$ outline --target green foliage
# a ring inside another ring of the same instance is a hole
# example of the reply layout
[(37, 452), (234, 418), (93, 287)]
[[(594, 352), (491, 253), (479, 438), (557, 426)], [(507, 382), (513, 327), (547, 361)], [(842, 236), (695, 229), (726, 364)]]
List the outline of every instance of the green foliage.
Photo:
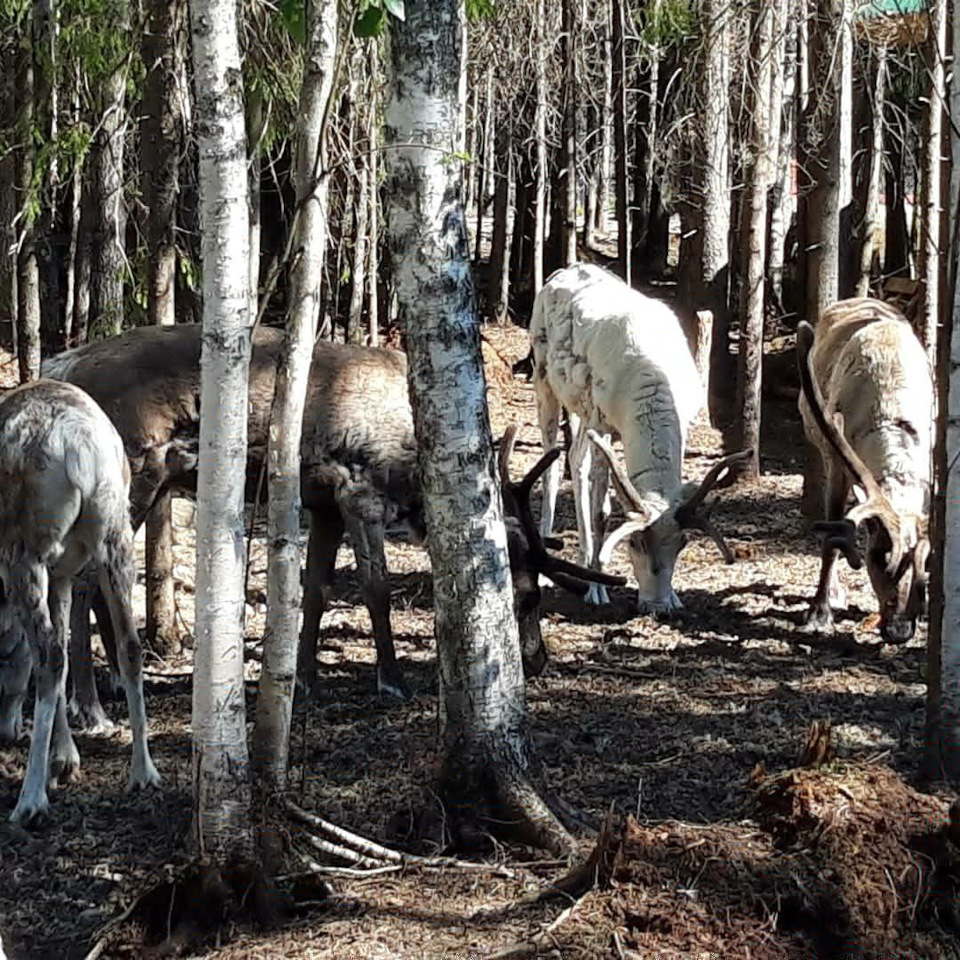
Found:
[(280, 0), (277, 6), (281, 19), (293, 39), (301, 45), (306, 43), (306, 19), (305, 0)]
[(466, 0), (466, 10), (468, 19), (472, 22), (476, 22), (485, 19), (492, 19), (495, 14), (495, 9), (494, 0)]
[(635, 12), (638, 16), (637, 22), (642, 24), (640, 32), (644, 47), (662, 50), (680, 43), (695, 30), (695, 15), (691, 0), (656, 0), (644, 4)]
[(404, 0), (363, 0), (359, 8), (354, 21), (353, 31), (355, 36), (364, 38), (378, 37), (383, 33), (389, 14), (401, 21), (405, 21), (405, 13)]

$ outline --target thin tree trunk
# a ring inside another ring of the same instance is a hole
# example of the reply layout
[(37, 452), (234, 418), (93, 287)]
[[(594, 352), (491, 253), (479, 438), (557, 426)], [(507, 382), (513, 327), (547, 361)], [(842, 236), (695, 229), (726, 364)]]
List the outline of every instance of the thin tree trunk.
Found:
[(301, 253), (290, 274), (291, 298), (271, 417), (269, 450), (268, 571), (268, 600), (263, 659), (252, 753), (255, 777), (260, 788), (275, 796), (285, 785), (297, 657), (301, 592), (300, 577), (300, 446), (308, 380), (319, 315), (322, 273), (327, 241), (327, 186), (324, 123), (332, 90), (337, 38), (337, 0), (314, 0), (309, 7), (307, 58), (300, 96), (294, 174), (297, 190), (296, 249)]
[[(11, 253), (17, 244), (14, 222), (17, 212), (16, 178), (17, 166), (15, 151), (0, 151), (0, 344), (9, 349), (14, 349), (17, 308), (16, 279), (16, 258)], [(0, 22), (8, 32), (7, 39), (0, 40), (0, 116), (16, 119), (16, 49), (13, 41), (14, 27), (12, 20), (0, 14)]]
[[(145, 231), (148, 251), (147, 266), (147, 310), (150, 324), (165, 326), (174, 325), (176, 316), (175, 291), (176, 255), (175, 237), (179, 163), (183, 145), (183, 126), (178, 95), (178, 75), (184, 68), (181, 35), (185, 10), (180, 0), (150, 0), (145, 9), (146, 21), (142, 43), (142, 53), (146, 71), (140, 128), (142, 191), (147, 207)], [(145, 549), (146, 589), (146, 638), (163, 657), (176, 655), (181, 649), (176, 613), (172, 520), (172, 495), (166, 493), (159, 497), (146, 518)]]
[(252, 853), (250, 794), (245, 718), (243, 658), (244, 644), (244, 492), (246, 469), (248, 381), (252, 323), (247, 145), (235, 0), (192, 0), (190, 7), (198, 145), (204, 296), (201, 365), (201, 408), (196, 523), (197, 539), (196, 616), (192, 723), (195, 845), (202, 854), (220, 861)]
[(354, 235), (353, 258), (351, 268), (351, 296), (347, 324), (348, 342), (363, 343), (362, 314), (365, 284), (367, 279), (368, 224), (369, 204), (369, 141), (366, 153), (360, 152), (357, 159), (358, 177), (354, 223)]
[(630, 284), (632, 275), (631, 263), (630, 221), (628, 208), (629, 196), (629, 183), (627, 141), (627, 74), (626, 65), (624, 0), (611, 0), (612, 78), (613, 125), (614, 129), (615, 198), (618, 237), (618, 271), (625, 281)]
[(740, 475), (751, 480), (759, 475), (759, 460), (764, 313), (764, 284), (767, 232), (767, 193), (771, 177), (774, 139), (771, 128), (771, 87), (773, 63), (774, 30), (780, 30), (779, 15), (779, 0), (758, 0), (754, 23), (755, 35), (750, 62), (752, 77), (750, 88), (753, 92), (751, 107), (753, 163), (748, 175), (747, 187), (749, 199), (743, 273), (745, 288), (741, 298), (738, 364), (738, 416), (740, 449), (751, 449), (752, 454), (741, 466)]
[[(719, 398), (728, 388), (730, 377), (730, 323), (728, 309), (730, 275), (730, 219), (731, 211), (729, 157), (730, 129), (729, 121), (730, 81), (730, 0), (705, 0), (702, 7), (704, 42), (706, 47), (703, 79), (704, 103), (703, 126), (702, 202), (703, 208), (701, 278), (703, 293), (695, 308), (707, 308), (714, 315), (711, 366), (711, 385), (707, 397)], [(714, 422), (719, 422), (720, 411), (711, 404), (711, 412)], [(741, 345), (743, 341), (743, 330), (741, 326)], [(767, 76), (766, 69), (759, 76)]]
[[(92, 177), (94, 187), (96, 221), (94, 228), (95, 237), (90, 287), (90, 322), (92, 331), (96, 336), (106, 337), (118, 335), (122, 331), (124, 316), (125, 237), (127, 216), (123, 198), (124, 155), (127, 121), (125, 106), (127, 63), (126, 59), (119, 61), (102, 84), (102, 117), (93, 152)], [(123, 29), (127, 24), (119, 23), (118, 28)]]
[(498, 323), (503, 323), (507, 316), (509, 284), (508, 237), (509, 200), (511, 179), (511, 160), (513, 151), (512, 130), (512, 118), (504, 116), (497, 127), (496, 172), (493, 213), (493, 224), (489, 265), (487, 298), (489, 318)]
[[(884, 151), (887, 161), (885, 168), (885, 215), (883, 271), (886, 276), (909, 276), (909, 239), (904, 202), (905, 157), (906, 149), (903, 139), (903, 130), (896, 130), (885, 124)], [(898, 96), (896, 106), (902, 109), (904, 105), (902, 98)]]
[(486, 68), (485, 85), (485, 104), (483, 128), (478, 159), (478, 172), (477, 205), (474, 256), (476, 262), (480, 262), (483, 234), (483, 223), (488, 187), (487, 179), (488, 169), (492, 170), (492, 156), (494, 148), (494, 114), (495, 110), (493, 88), (493, 63)]
[(72, 339), (73, 345), (81, 345), (87, 342), (89, 330), (90, 306), (94, 240), (93, 233), (95, 215), (92, 190), (89, 184), (85, 184), (83, 178), (78, 176), (79, 203), (80, 207), (79, 213), (78, 232), (74, 264), (74, 282)]
[(249, 266), (251, 281), (252, 308), (256, 317), (259, 307), (259, 291), (261, 258), (262, 228), (261, 179), (262, 175), (261, 154), (261, 142), (266, 122), (262, 90), (254, 89), (246, 99), (245, 112), (245, 120), (249, 158), (248, 163), (249, 199), (248, 227), (249, 231)]
[(654, 184), (654, 160), (658, 130), (659, 112), (660, 51), (652, 45), (647, 49), (645, 57), (639, 58), (636, 114), (633, 125), (635, 162), (633, 190), (634, 197), (631, 236), (633, 250), (631, 257), (635, 274), (650, 273), (652, 264), (646, 261), (645, 252), (648, 248), (651, 213), (651, 203)]
[(369, 66), (371, 81), (371, 98), (368, 114), (368, 141), (370, 145), (370, 182), (369, 199), (370, 205), (369, 218), (370, 232), (368, 284), (369, 345), (375, 347), (379, 344), (378, 318), (379, 253), (380, 241), (379, 208), (380, 204), (379, 189), (379, 76), (379, 61), (376, 44), (370, 44)]
[(795, 6), (788, 0), (785, 18), (782, 25), (782, 54), (779, 72), (780, 88), (772, 92), (771, 100), (774, 111), (780, 106), (779, 134), (776, 172), (771, 193), (771, 212), (768, 255), (768, 286), (769, 297), (778, 316), (783, 316), (787, 311), (784, 301), (783, 281), (787, 235), (793, 218), (794, 202), (792, 189), (795, 148), (797, 94), (797, 18)]
[(883, 114), (886, 80), (887, 46), (882, 43), (873, 47), (872, 54), (874, 73), (874, 83), (871, 110), (871, 129), (868, 180), (862, 230), (862, 239), (856, 295), (862, 297), (869, 296), (871, 281), (874, 275), (874, 265), (878, 250), (878, 235), (880, 228), (880, 190), (883, 159)]
[(842, 43), (842, 25), (846, 0), (814, 0), (812, 18), (809, 24), (809, 66), (811, 90), (803, 125), (806, 154), (804, 166), (814, 180), (805, 197), (806, 297), (809, 318), (814, 324), (824, 310), (839, 298), (839, 271), (841, 192), (841, 138), (840, 134), (841, 78), (839, 47)]
[[(960, 782), (960, 471), (950, 468), (960, 456), (960, 392), (956, 376), (950, 376), (960, 363), (960, 284), (957, 280), (960, 256), (960, 217), (957, 202), (960, 197), (960, 180), (952, 183), (949, 222), (951, 274), (953, 281), (951, 303), (943, 305), (944, 328), (939, 339), (937, 371), (938, 409), (934, 465), (934, 484), (930, 525), (931, 551), (930, 613), (927, 652), (927, 680), (925, 772), (930, 779), (945, 779), (954, 785)], [(953, 83), (950, 92), (950, 152), (955, 160), (960, 158), (960, 84)], [(960, 62), (960, 30), (954, 25), (952, 43), (954, 64)]]
[(537, 40), (535, 52), (536, 70), (535, 132), (536, 152), (536, 161), (534, 195), (534, 215), (532, 257), (533, 261), (534, 295), (541, 289), (544, 279), (544, 254), (547, 190), (546, 112), (547, 102), (545, 53), (546, 15), (545, 0), (537, 0)]
[(586, 105), (584, 165), (585, 171), (584, 220), (582, 234), (582, 244), (588, 250), (592, 249), (595, 243), (597, 212), (599, 170), (600, 168), (597, 146), (593, 141), (598, 136), (599, 114), (592, 100)]
[[(83, 191), (82, 180), (82, 166), (78, 163), (70, 180), (70, 196), (68, 210), (69, 238), (66, 268), (66, 280), (64, 304), (64, 335), (66, 347), (77, 346), (76, 336), (77, 322), (75, 309), (77, 298), (77, 273)], [(76, 64), (71, 91), (70, 119), (74, 127), (79, 127), (81, 115), (80, 104), (80, 89), (82, 78), (80, 65)]]
[(597, 16), (602, 20), (602, 47), (603, 81), (600, 122), (601, 138), (601, 146), (597, 184), (596, 229), (602, 233), (606, 233), (608, 208), (613, 129), (612, 124), (613, 102), (613, 49), (611, 37), (612, 17), (610, 7), (612, 0), (600, 0)]
[[(50, 151), (43, 172), (40, 209), (35, 226), (35, 243), (40, 281), (41, 341), (43, 354), (52, 354), (63, 349), (64, 345), (60, 289), (60, 265), (57, 237), (57, 213), (59, 205), (59, 172), (56, 151)], [(54, 0), (33, 0), (34, 45), (35, 121), (42, 143), (50, 145), (57, 143), (59, 90), (57, 83), (57, 52), (58, 10)]]
[(554, 208), (561, 216), (560, 230), (562, 266), (569, 265), (577, 261), (577, 235), (576, 224), (577, 202), (577, 110), (579, 99), (576, 64), (577, 60), (577, 0), (561, 0), (562, 31), (560, 41), (560, 56), (563, 67), (561, 147), (559, 161), (559, 201)]
[(17, 127), (16, 181), (18, 213), (17, 229), (19, 246), (17, 254), (17, 339), (20, 382), (36, 379), (39, 375), (41, 355), (40, 339), (41, 331), (40, 284), (35, 242), (35, 228), (31, 202), (35, 157), (34, 139), (32, 135), (34, 119), (34, 69), (32, 52), (28, 46), (22, 44), (17, 55), (17, 74), (16, 89), (19, 100)]
[(929, 7), (930, 26), (927, 51), (929, 87), (923, 178), (923, 206), (918, 212), (921, 217), (921, 238), (919, 273), (923, 283), (923, 311), (919, 320), (918, 333), (925, 347), (932, 369), (936, 361), (937, 326), (940, 320), (940, 302), (943, 254), (941, 232), (942, 208), (942, 166), (943, 109), (946, 99), (946, 81), (945, 70), (947, 34), (947, 0), (931, 0)]
[(442, 156), (462, 142), (462, 130), (456, 129), (456, 102), (462, 102), (463, 0), (407, 0), (405, 22), (391, 25), (390, 93), (386, 113), (388, 232), (409, 359), (409, 374), (433, 577), (446, 756), (440, 782), (457, 841), (464, 842), (477, 827), (477, 817), (491, 817), (484, 828), (508, 820), (531, 841), (562, 853), (571, 851), (571, 839), (531, 784), (533, 766), (526, 722), (525, 696), (499, 488), (496, 482), (479, 339), (469, 274), (461, 170)]

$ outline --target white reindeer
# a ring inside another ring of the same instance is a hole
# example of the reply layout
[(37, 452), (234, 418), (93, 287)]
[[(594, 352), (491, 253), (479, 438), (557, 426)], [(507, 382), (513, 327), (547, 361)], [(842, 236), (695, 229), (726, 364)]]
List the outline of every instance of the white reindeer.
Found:
[[(855, 539), (861, 523), (867, 530), (867, 568), (879, 604), (881, 636), (889, 643), (904, 643), (914, 636), (916, 621), (925, 608), (929, 542), (923, 534), (929, 499), (934, 402), (934, 388), (926, 355), (906, 318), (891, 305), (864, 297), (836, 302), (819, 319), (815, 330), (803, 322), (798, 329), (798, 361), (802, 386), (799, 407), (808, 439), (817, 447), (825, 468), (824, 506), (827, 519), (813, 527), (826, 533), (819, 584), (805, 622), (814, 630), (832, 625), (834, 608), (846, 603), (836, 570), (837, 555), (842, 552), (855, 570), (863, 564)], [(859, 487), (858, 504), (845, 511), (851, 485)]]
[[(702, 405), (703, 384), (676, 316), (664, 303), (644, 296), (608, 272), (593, 265), (577, 264), (553, 273), (535, 299), (530, 328), (533, 356), (533, 376), (544, 449), (550, 449), (556, 442), (561, 406), (568, 411), (573, 438), (569, 452), (582, 564), (598, 569), (608, 561), (616, 544), (628, 536), (632, 565), (638, 585), (637, 605), (641, 611), (669, 613), (683, 606), (672, 587), (673, 570), (689, 529), (701, 529), (715, 540), (728, 563), (734, 558), (702, 507), (704, 499), (731, 462), (747, 455), (743, 451), (718, 462), (701, 484), (683, 486), (681, 474), (686, 431)], [(598, 539), (608, 488), (608, 464), (628, 519), (600, 547)], [(545, 476), (540, 535), (547, 538), (552, 531), (560, 470), (555, 463)], [(624, 447), (625, 470), (602, 435), (618, 432)], [(604, 603), (609, 598), (603, 585), (591, 585), (587, 602)], [(592, 457), (591, 440), (605, 456)]]
[(25, 778), (11, 821), (28, 822), (48, 812), (47, 777), (71, 778), (79, 767), (79, 756), (67, 723), (65, 697), (66, 654), (73, 578), (90, 562), (95, 565), (116, 633), (119, 665), (131, 720), (133, 751), (129, 787), (145, 787), (160, 781), (147, 747), (140, 644), (129, 605), (135, 576), (132, 534), (128, 513), (130, 472), (120, 437), (104, 412), (78, 387), (42, 379), (14, 390), (0, 401), (0, 579), (4, 591), (0, 611), (0, 734), (19, 737), (22, 706), (32, 665), (36, 679), (36, 697), (32, 737)]

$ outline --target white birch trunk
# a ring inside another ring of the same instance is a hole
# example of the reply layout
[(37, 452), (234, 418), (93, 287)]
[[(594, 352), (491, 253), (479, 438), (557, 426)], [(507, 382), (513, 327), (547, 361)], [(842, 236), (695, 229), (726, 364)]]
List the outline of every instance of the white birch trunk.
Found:
[[(960, 781), (960, 469), (956, 466), (960, 460), (960, 284), (957, 279), (960, 256), (960, 209), (960, 185), (954, 164), (949, 215), (950, 273), (953, 279), (952, 312), (941, 335), (950, 339), (941, 343), (940, 362), (937, 369), (938, 406), (937, 443), (934, 453), (935, 494), (931, 520), (931, 577), (930, 622), (927, 657), (927, 774), (934, 778), (945, 777), (954, 784)], [(953, 82), (950, 94), (951, 153), (955, 160), (960, 158), (960, 83)], [(953, 37), (954, 64), (960, 62), (960, 30), (955, 27)]]
[(253, 762), (258, 785), (273, 794), (282, 790), (286, 776), (291, 716), (296, 675), (301, 592), (300, 521), (300, 446), (308, 378), (319, 319), (321, 281), (327, 237), (328, 179), (325, 175), (324, 120), (332, 88), (337, 36), (337, 0), (316, 0), (308, 5), (308, 47), (300, 98), (294, 174), (297, 187), (298, 209), (296, 248), (300, 253), (290, 276), (290, 309), (279, 366), (269, 432), (268, 469), (269, 486), (267, 619), (253, 743)]
[(196, 641), (193, 682), (193, 768), (196, 808), (195, 835), (200, 853), (218, 858), (248, 849), (251, 841), (250, 796), (245, 718), (243, 662), (244, 614), (244, 535), (243, 512), (246, 469), (248, 379), (251, 341), (249, 198), (242, 78), (237, 31), (238, 5), (234, 0), (192, 0), (190, 5), (199, 161), (204, 303), (201, 366), (201, 412), (196, 523)]
[(437, 641), (443, 701), (446, 760), (443, 780), (454, 821), (463, 810), (492, 802), (532, 828), (536, 841), (556, 849), (569, 849), (569, 837), (526, 781), (530, 763), (526, 733), (525, 692), (499, 488), (494, 478), (493, 451), (469, 265), (461, 166), (446, 159), (462, 150), (459, 106), (463, 101), (464, 8), (461, 0), (407, 0), (405, 23), (391, 23), (390, 83), (385, 113), (387, 232), (409, 361), (409, 376), (425, 508), (428, 544), (433, 568)]
[(929, 6), (930, 26), (929, 47), (929, 121), (923, 188), (924, 205), (922, 227), (922, 278), (924, 285), (924, 311), (920, 332), (932, 369), (936, 366), (937, 332), (940, 316), (942, 182), (942, 152), (943, 112), (946, 96), (946, 77), (945, 70), (947, 27), (947, 0), (932, 0)]

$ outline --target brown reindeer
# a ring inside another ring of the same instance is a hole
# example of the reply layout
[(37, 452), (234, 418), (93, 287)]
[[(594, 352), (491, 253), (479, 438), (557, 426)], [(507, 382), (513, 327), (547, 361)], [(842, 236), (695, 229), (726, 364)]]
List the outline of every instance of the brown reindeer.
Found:
[[(410, 695), (395, 656), (390, 621), (390, 599), (384, 548), (387, 531), (403, 528), (414, 541), (422, 539), (424, 528), (404, 355), (398, 351), (318, 341), (314, 350), (302, 436), (301, 502), (310, 519), (298, 677), (301, 688), (312, 688), (316, 679), (316, 648), (320, 619), (331, 597), (337, 552), (345, 533), (349, 534), (376, 643), (378, 690), (404, 699)], [(160, 494), (168, 489), (187, 494), (195, 489), (199, 416), (200, 326), (182, 325), (167, 328), (147, 327), (66, 352), (44, 364), (44, 374), (81, 385), (102, 405), (119, 430), (132, 466), (131, 515), (136, 528)], [(510, 525), (510, 557), (527, 674), (539, 673), (546, 658), (539, 632), (539, 572), (567, 573), (566, 587), (585, 593), (588, 581), (616, 585), (624, 580), (574, 566), (548, 554), (535, 530), (524, 520)], [(254, 333), (250, 380), (248, 495), (253, 498), (266, 452), (270, 410), (282, 332), (259, 327)], [(82, 720), (98, 724), (103, 717), (89, 665), (88, 624), (78, 622), (70, 669), (76, 660), (75, 701)], [(531, 487), (544, 468), (539, 466), (520, 484), (510, 486), (514, 505), (526, 504)], [(514, 507), (528, 518), (529, 507)]]

